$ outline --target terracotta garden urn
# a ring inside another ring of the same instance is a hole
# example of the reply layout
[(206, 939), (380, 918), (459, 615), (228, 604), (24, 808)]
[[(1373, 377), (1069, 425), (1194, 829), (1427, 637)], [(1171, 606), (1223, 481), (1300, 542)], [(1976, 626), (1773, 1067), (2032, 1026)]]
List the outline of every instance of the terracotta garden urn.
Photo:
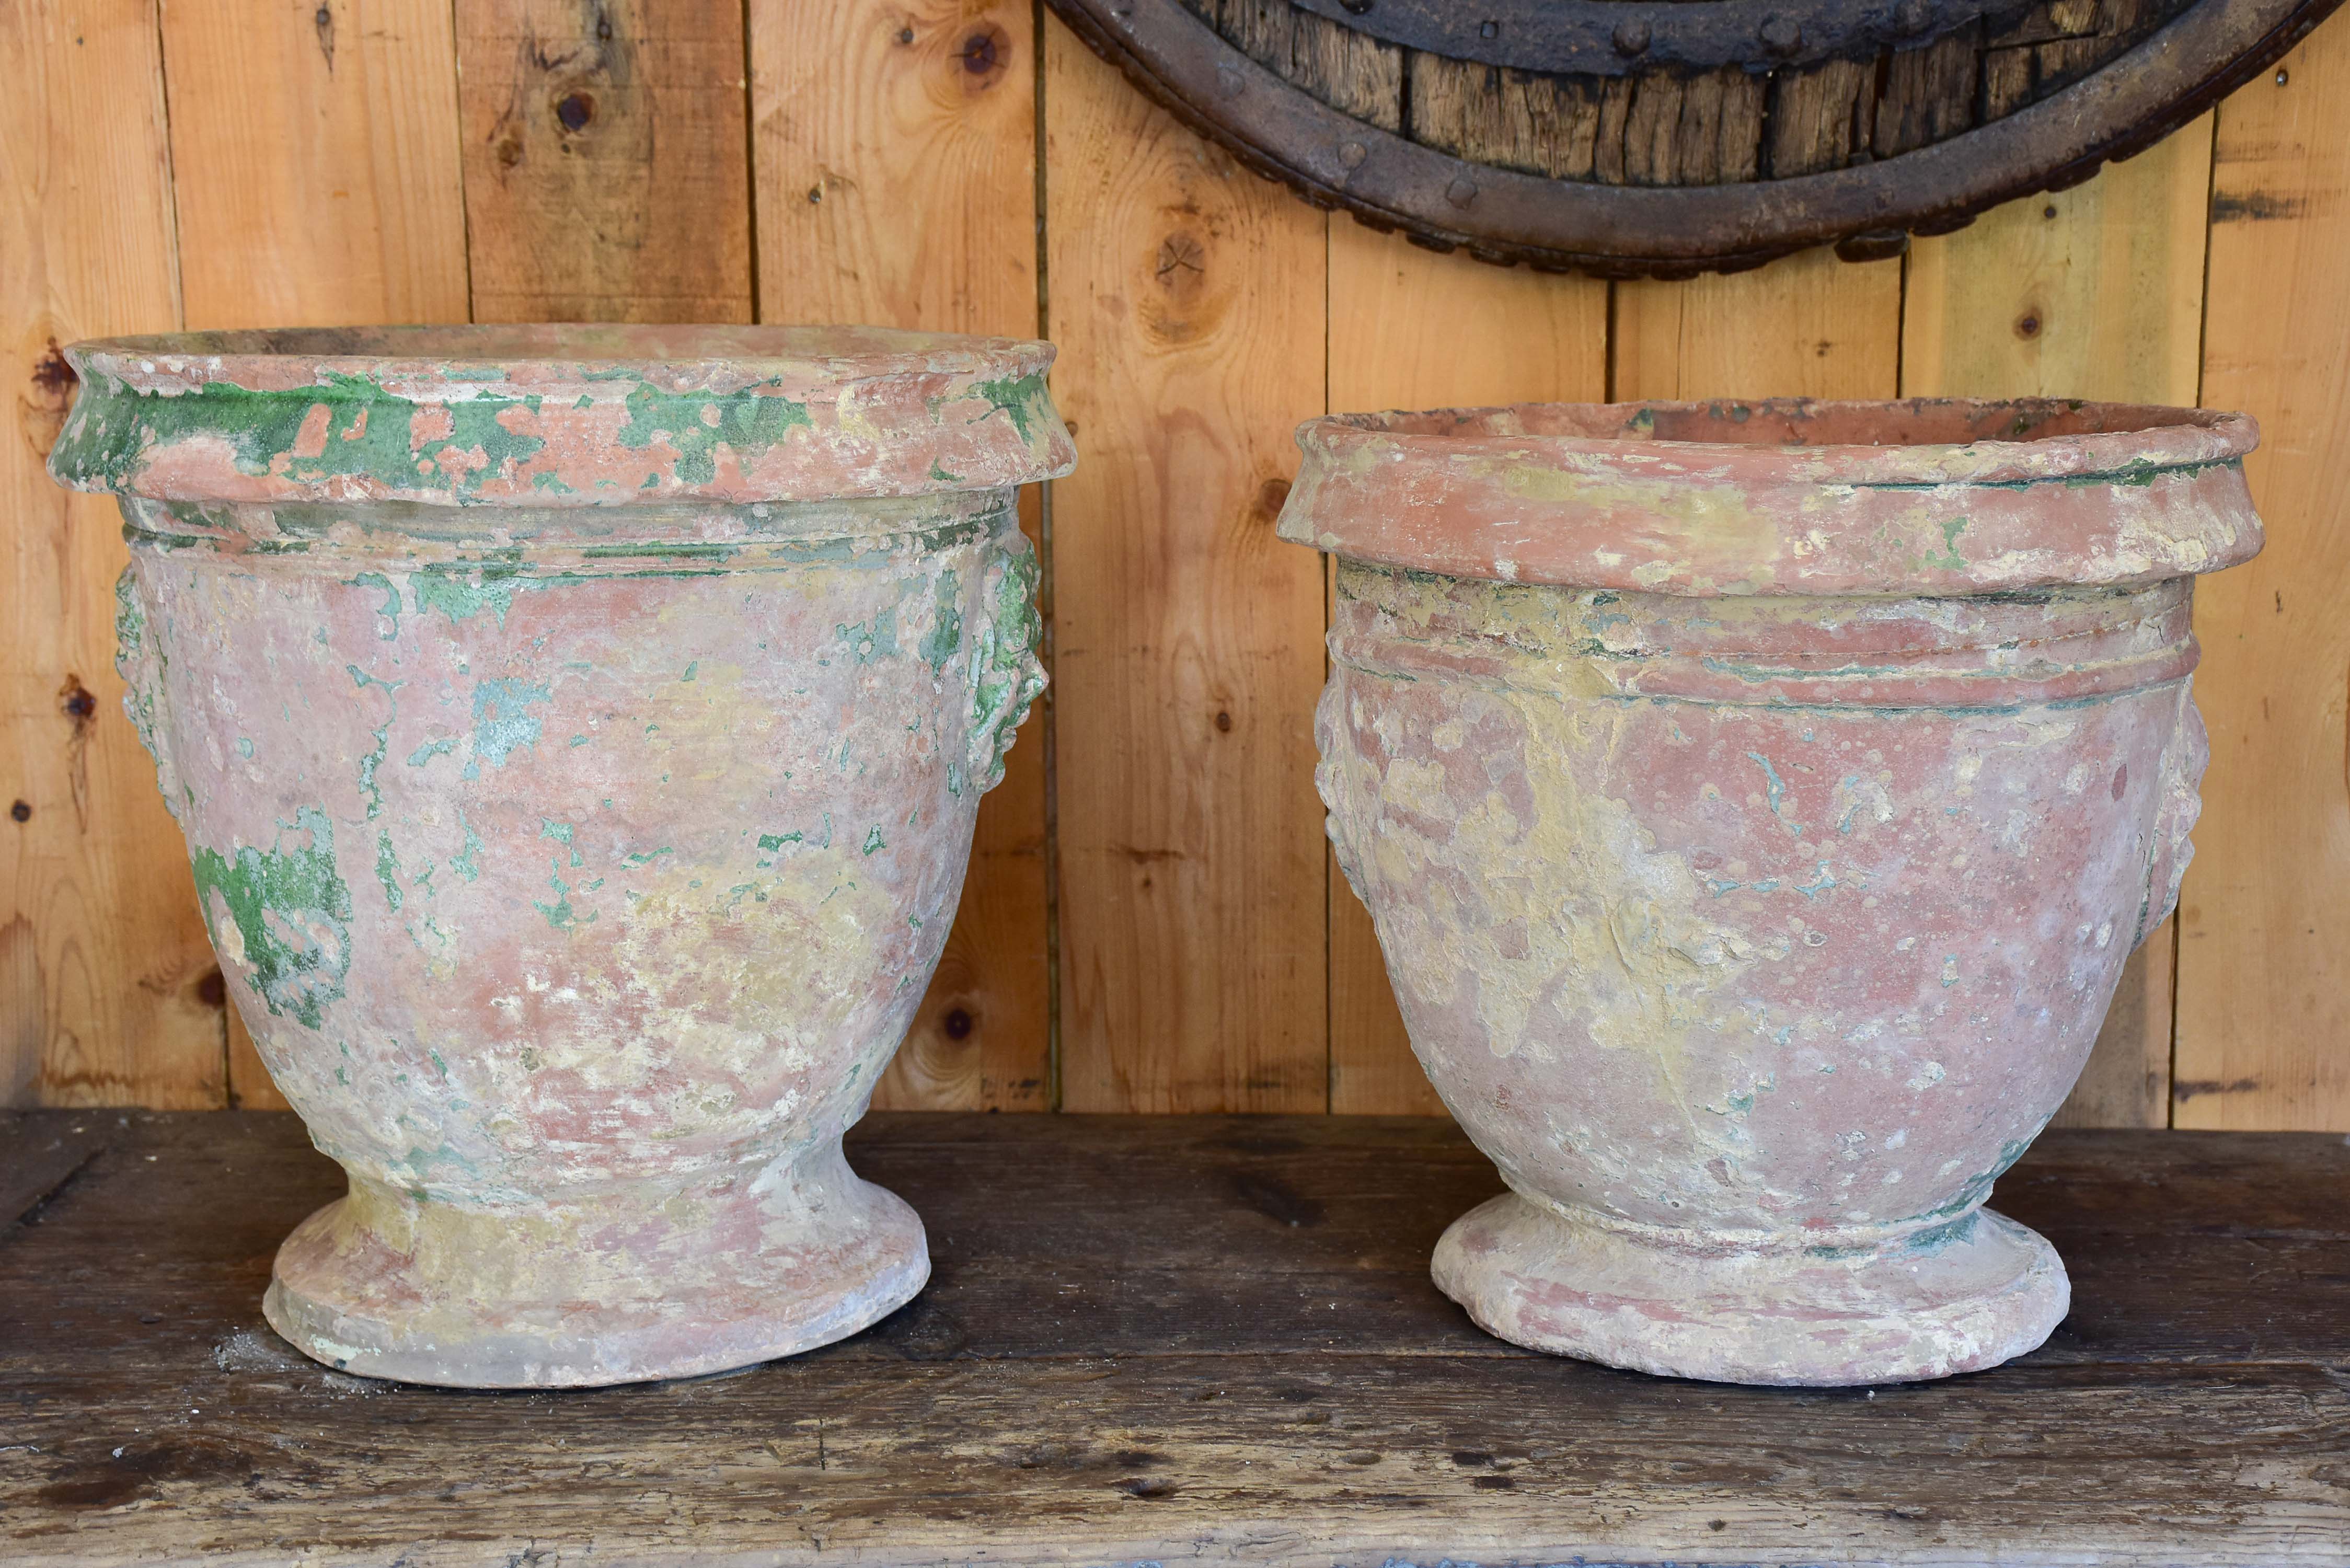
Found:
[(1014, 487), (1068, 471), (1074, 452), (1045, 390), (1048, 345), (843, 327), (478, 327), (215, 333), (86, 343), (68, 351), (82, 389), (49, 466), (66, 485), (118, 493), (133, 559), (120, 586), (120, 661), (130, 710), (186, 836), (203, 909), (233, 996), (274, 1079), (350, 1185), (278, 1250), (266, 1316), (308, 1355), (356, 1373), (456, 1386), (593, 1385), (726, 1369), (842, 1338), (907, 1302), (929, 1273), (922, 1225), (900, 1199), (852, 1175), (840, 1146), (910, 1023), (954, 916), (979, 802), (1036, 691), (1035, 562), (1014, 515)]
[(2126, 955), (2173, 908), (2208, 749), (2189, 693), (2193, 576), (2245, 561), (2262, 543), (2241, 468), (2256, 427), (2238, 415), (2063, 401), (1544, 406), (1332, 418), (1310, 422), (1280, 533), (1338, 558), (1318, 776), (1340, 865), (1371, 912), (1414, 1048), (1451, 1112), (1497, 1167), (1510, 1191), (1456, 1220), (1436, 1248), (1435, 1280), (1490, 1332), (1523, 1345), (1656, 1373), (1749, 1383), (1838, 1385), (1928, 1378), (1992, 1366), (2037, 1346), (2068, 1310), (2066, 1273), (2042, 1237), (1984, 1207), (1995, 1181), (2050, 1120), (2085, 1062)]

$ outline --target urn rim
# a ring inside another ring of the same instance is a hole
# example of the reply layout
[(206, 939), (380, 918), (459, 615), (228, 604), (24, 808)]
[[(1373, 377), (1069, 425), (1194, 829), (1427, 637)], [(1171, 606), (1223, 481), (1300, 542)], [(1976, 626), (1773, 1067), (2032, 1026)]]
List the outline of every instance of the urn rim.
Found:
[(2260, 431), (2250, 415), (2221, 410), (2039, 398), (1841, 400), (1794, 399), (1522, 404), (1323, 416), (1297, 429), (1305, 462), (1280, 519), (1279, 535), (1355, 561), (1497, 581), (1699, 596), (1846, 594), (1960, 595), (2051, 587), (2135, 584), (2223, 569), (2257, 554), (2262, 536), (2241, 473)]
[(1045, 384), (1055, 350), (1046, 342), (844, 325), (461, 324), (188, 332), (85, 340), (64, 350), (82, 386), (48, 468), (68, 488), (186, 502), (403, 501), (448, 505), (624, 506), (691, 501), (794, 503), (1006, 488), (1069, 472), (1076, 454)]

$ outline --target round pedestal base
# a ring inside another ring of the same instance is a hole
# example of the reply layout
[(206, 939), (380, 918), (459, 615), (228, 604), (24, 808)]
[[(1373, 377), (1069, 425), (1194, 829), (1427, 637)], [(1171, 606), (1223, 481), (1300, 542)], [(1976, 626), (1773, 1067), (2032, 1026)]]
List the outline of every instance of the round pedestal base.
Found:
[(1437, 1244), (1431, 1269), (1436, 1283), (1487, 1331), (1520, 1345), (1659, 1375), (1761, 1385), (1847, 1386), (1931, 1379), (1994, 1366), (2041, 1345), (2069, 1308), (2069, 1281), (2053, 1248), (2033, 1231), (1985, 1210), (1945, 1226), (1901, 1234), (1877, 1249), (1703, 1250), (1644, 1232), (1564, 1216), (1512, 1192), (1456, 1220)]
[(835, 1147), (783, 1168), (733, 1171), (690, 1187), (635, 1185), (577, 1199), (493, 1210), (432, 1202), (354, 1177), (349, 1195), (309, 1216), (279, 1249), (264, 1310), (272, 1327), (307, 1355), (341, 1371), (415, 1383), (463, 1387), (584, 1386), (712, 1374), (806, 1350), (851, 1335), (907, 1303), (929, 1278), (924, 1230), (912, 1210), (894, 1194), (855, 1177)]

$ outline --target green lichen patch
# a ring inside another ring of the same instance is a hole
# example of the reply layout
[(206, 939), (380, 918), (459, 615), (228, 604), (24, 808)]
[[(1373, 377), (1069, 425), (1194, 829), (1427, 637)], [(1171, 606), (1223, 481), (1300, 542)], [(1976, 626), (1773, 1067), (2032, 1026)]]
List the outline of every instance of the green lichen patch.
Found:
[(535, 747), (542, 733), (542, 721), (528, 710), (533, 705), (553, 701), (549, 686), (516, 679), (489, 679), (477, 682), (473, 697), (474, 763), (467, 776), (478, 777), (478, 761), (484, 757), (496, 765), (505, 766), (513, 751), (525, 746)]
[(714, 481), (718, 451), (723, 446), (742, 460), (754, 459), (786, 440), (794, 430), (813, 430), (807, 405), (775, 393), (739, 393), (721, 398), (701, 393), (671, 394), (641, 384), (625, 399), (629, 421), (615, 434), (621, 446), (638, 450), (665, 442), (676, 454), (673, 473), (678, 482), (698, 485)]
[(935, 599), (931, 627), (917, 650), (936, 674), (941, 674), (962, 644), (962, 618), (960, 607), (962, 587), (958, 574), (950, 567), (940, 572), (934, 585)]
[(402, 895), (399, 881), (400, 867), (396, 852), (388, 830), (379, 830), (377, 839), (376, 874), (390, 911), (397, 912), (402, 905)]
[[(291, 1015), (307, 1027), (318, 1028), (325, 1006), (343, 996), (349, 961), (350, 895), (335, 865), (332, 825), (320, 808), (305, 806), (281, 832), (270, 850), (242, 845), (230, 856), (205, 846), (193, 848), (192, 864), (199, 898), (224, 959), (239, 967), (274, 1015)], [(287, 833), (307, 835), (307, 844), (286, 845)]]
[(868, 621), (836, 625), (836, 636), (849, 650), (856, 662), (861, 665), (898, 657), (901, 651), (898, 639), (895, 606), (880, 607)]
[[(130, 491), (154, 451), (198, 440), (226, 442), (238, 472), (308, 483), (351, 478), (389, 489), (438, 491), (469, 497), (487, 480), (512, 473), (536, 455), (546, 443), (526, 428), (535, 421), (535, 400), (481, 395), (428, 406), (394, 397), (365, 378), (325, 374), (315, 387), (256, 390), (217, 380), (173, 396), (137, 393), (120, 382), (93, 384), (83, 395), (95, 398), (87, 412), (69, 421), (51, 456), (51, 471), (63, 483), (79, 488)], [(430, 435), (414, 440), (411, 422), (421, 409), (428, 412)], [(323, 414), (324, 441), (305, 441), (305, 430)]]
[(1007, 416), (1024, 442), (1032, 439), (1032, 429), (1043, 427), (1050, 414), (1051, 405), (1045, 371), (1035, 371), (1022, 376), (976, 382), (971, 391)]
[(516, 566), (496, 564), (465, 567), (429, 566), (418, 573), (411, 584), (418, 614), (438, 610), (454, 627), (486, 612), (493, 613), (503, 628), (517, 588), (537, 586), (537, 580), (522, 576)]
[(116, 669), (126, 683), (125, 709), (143, 746), (157, 764), (167, 800), (177, 812), (159, 742), (159, 708), (165, 661), (159, 644), (151, 646), (151, 632), (137, 588), (136, 566), (127, 566), (117, 578), (115, 628), (118, 646)]
[(988, 618), (979, 630), (974, 657), (973, 733), (985, 742), (974, 754), (979, 786), (983, 793), (1003, 780), (1003, 758), (1032, 701), (1044, 690), (1044, 674), (1034, 655), (1041, 629), (1041, 618), (1035, 597), (1040, 572), (1035, 556), (1022, 540), (1018, 547), (1002, 552), (1000, 573), (988, 596)]

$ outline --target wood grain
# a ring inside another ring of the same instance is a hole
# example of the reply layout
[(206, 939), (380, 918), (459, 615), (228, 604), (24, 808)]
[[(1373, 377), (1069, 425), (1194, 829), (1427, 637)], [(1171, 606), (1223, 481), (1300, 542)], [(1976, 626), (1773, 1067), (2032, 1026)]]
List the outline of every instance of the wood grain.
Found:
[[(2202, 349), (2206, 217), (2211, 165), (2212, 119), (2207, 116), (2155, 148), (2074, 190), (2010, 203), (1954, 235), (1918, 239), (1911, 251), (1904, 312), (1903, 396), (2054, 396), (2192, 406), (2197, 402)], [(2059, 1125), (2162, 1127), (2169, 1122), (2176, 929), (2167, 921), (2127, 961), (2113, 1007), (2083, 1077), (2059, 1115)]]
[[(1035, 192), (1035, 23), (1031, 6), (1014, 0), (861, 0), (824, 6), (754, 7), (751, 13), (752, 106), (762, 320), (839, 320), (1024, 337), (1040, 335)], [(910, 1034), (876, 1093), (882, 1108), (1048, 1109), (1052, 1082), (1045, 815), (1048, 706), (1040, 702), (1006, 760), (1005, 781), (983, 801), (960, 909), (938, 971)], [(1024, 495), (1024, 522), (1042, 551), (1038, 496)]]
[(457, 9), (465, 203), (470, 241), (473, 314), (475, 320), (748, 321), (753, 314), (743, 5), (732, 0), (468, 0)]
[(1982, 31), (1980, 22), (1916, 49), (1892, 51), (1886, 59), (1879, 99), (1873, 114), (1873, 148), (1877, 157), (1888, 157), (1950, 138), (1975, 124), (1981, 67)]
[(446, 0), (213, 0), (162, 8), (162, 42), (169, 79), (171, 147), (186, 324), (191, 328), (464, 321), (468, 307), (453, 26)]
[(2342, 482), (2350, 442), (2350, 26), (2338, 15), (2282, 63), (2221, 104), (2215, 149), (2203, 401), (2255, 414), (2263, 436), (2246, 470), (2269, 533), (2263, 555), (2199, 587), (2195, 619), (2205, 654), (2196, 690), (2211, 732), (2213, 763), (2201, 786), (2205, 810), (2181, 903), (2175, 1124), (2183, 1127), (2282, 1127), (2350, 1130), (2350, 778), (2345, 778), (2345, 670), (2350, 670), (2350, 625), (2340, 609), (2350, 590), (2350, 493)]
[(1768, 137), (1763, 151), (1764, 165), (1773, 179), (1846, 168), (1873, 140), (1877, 72), (1870, 62), (1828, 60), (1809, 67), (1773, 73)]
[(1076, 474), (1055, 486), (1054, 540), (1063, 1099), (1069, 1109), (1322, 1110), (1327, 1103), (1326, 876), (1310, 717), (1323, 679), (1321, 568), (1314, 554), (1276, 541), (1272, 528), (1295, 463), (1291, 430), (1324, 408), (1325, 222), (1144, 101), (1055, 21), (1045, 29), (1046, 185), (1052, 330), (1063, 351), (1054, 386), (1082, 453)]
[(1615, 286), (1612, 396), (1621, 400), (1794, 396), (1883, 399), (1898, 395), (1901, 275), (1898, 262), (1845, 265), (1824, 250), (1785, 259), (1756, 271), (1679, 283), (1631, 282)]
[[(465, 321), (469, 309), (453, 26), (449, 6), (422, 0), (328, 0), (314, 5), (276, 0), (221, 0), (217, 5), (166, 6), (161, 22), (185, 322), (192, 328)], [(285, 1108), (234, 1007), (228, 1008), (227, 1092), (233, 1106)]]
[(41, 467), (68, 410), (75, 381), (58, 346), (89, 335), (173, 329), (180, 318), (156, 10), (147, 0), (27, 1), (0, 9), (0, 363), (8, 430), (0, 436), (0, 1104), (209, 1106), (224, 1102), (224, 1002), (179, 833), (156, 788), (154, 769), (124, 715), (114, 660), (112, 584), (128, 559), (114, 501), (57, 490)]
[[(1474, 156), (1500, 166), (1561, 179), (1592, 180), (1596, 162), (1606, 95), (1589, 83), (1450, 59), (1415, 50), (1408, 57), (1409, 135), (1415, 141), (1461, 156)], [(1620, 169), (1622, 104), (1614, 118), (1611, 153)]]
[(504, 1564), (587, 1556), (644, 1563), (1253, 1562), (2035, 1563), (2338, 1563), (2350, 1520), (2350, 1397), (2335, 1367), (2350, 1295), (2350, 1153), (2337, 1137), (2084, 1132), (2050, 1134), (1999, 1184), (1998, 1204), (2050, 1236), (2073, 1272), (2074, 1312), (2043, 1348), (2002, 1368), (1940, 1383), (1863, 1390), (1752, 1389), (1652, 1378), (1531, 1354), (1482, 1334), (1428, 1281), (1426, 1251), (1450, 1218), (1500, 1187), (1455, 1128), (1426, 1118), (874, 1117), (851, 1137), (851, 1158), (925, 1215), (936, 1272), (916, 1303), (848, 1342), (725, 1377), (548, 1395), (460, 1395), (348, 1378), (300, 1358), (264, 1327), (257, 1307), (275, 1241), (341, 1183), (289, 1116), (132, 1116), (98, 1129), (47, 1113), (0, 1127), (0, 1149), (26, 1149), (35, 1207), (8, 1231), (0, 1289), (0, 1397), (15, 1414), (0, 1456), (0, 1554), (27, 1568), (176, 1559), (200, 1541), (212, 1563), (283, 1562), (289, 1540), (317, 1563)]
[[(1607, 288), (1603, 282), (1487, 266), (1461, 254), (1440, 255), (1348, 222), (1332, 221), (1329, 232), (1329, 408), (1336, 412), (1552, 400), (1597, 400), (1605, 396)], [(1442, 1114), (1442, 1107), (1410, 1050), (1367, 912), (1333, 864), (1329, 870), (1330, 1109), (1342, 1113)]]

